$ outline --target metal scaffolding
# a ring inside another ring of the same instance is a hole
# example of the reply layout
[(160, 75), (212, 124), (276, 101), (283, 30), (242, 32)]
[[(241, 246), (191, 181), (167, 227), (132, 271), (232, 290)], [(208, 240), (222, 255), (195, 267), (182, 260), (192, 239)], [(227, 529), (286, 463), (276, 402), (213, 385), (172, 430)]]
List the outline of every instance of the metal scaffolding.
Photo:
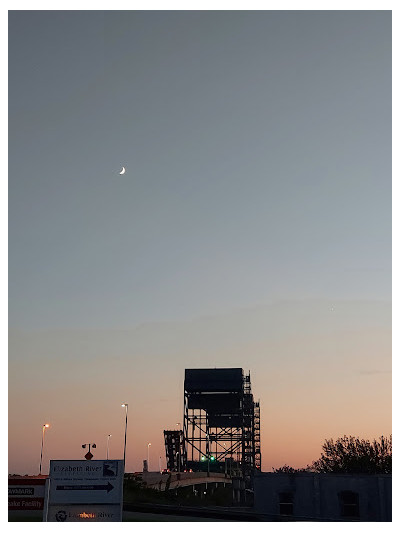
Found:
[(183, 446), (182, 431), (174, 430), (164, 430), (164, 438), (166, 454), (167, 470), (180, 472), (184, 470), (185, 459)]
[(254, 469), (261, 469), (260, 432), (260, 404), (254, 402), (251, 386), (250, 374), (245, 376), (242, 368), (225, 368), (221, 369), (185, 369), (184, 393), (183, 456), (184, 468), (196, 471), (217, 471), (234, 476), (252, 477)]

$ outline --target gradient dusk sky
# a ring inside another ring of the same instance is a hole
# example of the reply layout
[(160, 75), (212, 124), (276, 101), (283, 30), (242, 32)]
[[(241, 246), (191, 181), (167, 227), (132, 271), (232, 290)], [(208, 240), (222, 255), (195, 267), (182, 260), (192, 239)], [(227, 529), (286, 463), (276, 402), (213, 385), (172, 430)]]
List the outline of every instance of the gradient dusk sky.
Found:
[(261, 404), (262, 470), (287, 464), (300, 468), (319, 457), (323, 440), (349, 434), (371, 439), (391, 431), (391, 11), (10, 11), (9, 24), (9, 473), (38, 473), (42, 426), (47, 421), (44, 472), (50, 459), (82, 459), (81, 443), (96, 442), (95, 458), (105, 458), (107, 434), (111, 434), (110, 457), (122, 458), (125, 420), (121, 402), (129, 403), (127, 471), (140, 470), (150, 441), (150, 469), (157, 470), (160, 455), (164, 467), (163, 429), (175, 429), (183, 414), (184, 368), (242, 367), (251, 373), (253, 392)]

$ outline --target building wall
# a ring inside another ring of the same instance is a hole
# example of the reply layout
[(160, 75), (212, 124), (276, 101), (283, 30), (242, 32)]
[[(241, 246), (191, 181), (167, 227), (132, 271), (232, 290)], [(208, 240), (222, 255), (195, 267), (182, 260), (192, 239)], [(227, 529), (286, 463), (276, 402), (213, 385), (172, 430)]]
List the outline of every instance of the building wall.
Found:
[[(257, 473), (254, 480), (254, 509), (255, 513), (279, 520), (302, 519), (345, 521), (391, 521), (392, 511), (392, 480), (391, 475), (360, 475), (338, 474), (317, 474), (305, 473), (293, 474)], [(293, 503), (289, 504), (291, 497)]]

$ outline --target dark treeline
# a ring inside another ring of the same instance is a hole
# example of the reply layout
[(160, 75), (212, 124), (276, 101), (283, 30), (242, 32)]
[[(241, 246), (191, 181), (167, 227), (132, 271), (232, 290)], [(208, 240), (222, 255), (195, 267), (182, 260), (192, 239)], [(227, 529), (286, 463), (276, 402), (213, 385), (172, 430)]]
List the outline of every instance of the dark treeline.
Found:
[(286, 465), (272, 470), (276, 473), (297, 473), (304, 472), (327, 473), (392, 474), (392, 435), (389, 437), (382, 436), (372, 441), (361, 439), (357, 437), (343, 435), (335, 441), (332, 439), (325, 440), (322, 449), (321, 457), (310, 465), (304, 468), (298, 469)]

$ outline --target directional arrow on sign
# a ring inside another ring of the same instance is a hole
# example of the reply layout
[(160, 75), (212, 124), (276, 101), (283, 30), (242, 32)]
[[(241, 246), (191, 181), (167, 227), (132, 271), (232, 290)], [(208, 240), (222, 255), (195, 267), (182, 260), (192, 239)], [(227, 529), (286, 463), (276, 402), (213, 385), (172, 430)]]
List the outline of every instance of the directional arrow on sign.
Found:
[(107, 485), (57, 485), (56, 490), (105, 490), (108, 492), (107, 493), (114, 489), (114, 486), (109, 482), (108, 481)]

